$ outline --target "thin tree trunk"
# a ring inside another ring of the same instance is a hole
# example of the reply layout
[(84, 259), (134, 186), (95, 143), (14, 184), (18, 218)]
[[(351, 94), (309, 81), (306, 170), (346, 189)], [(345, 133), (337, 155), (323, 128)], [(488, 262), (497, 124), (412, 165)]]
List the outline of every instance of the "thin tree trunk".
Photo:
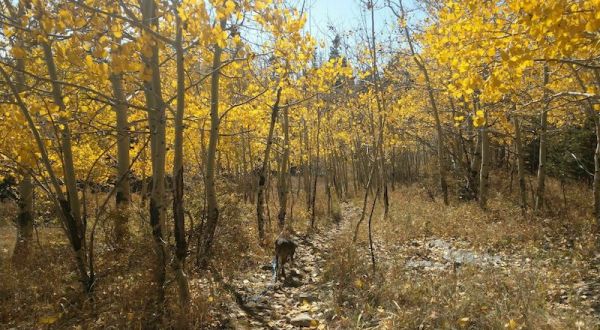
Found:
[(283, 152), (282, 157), (281, 167), (279, 175), (279, 204), (280, 206), (278, 216), (278, 221), (279, 229), (284, 230), (287, 207), (288, 190), (289, 172), (290, 141), (289, 130), (289, 122), (288, 107), (286, 106), (283, 110), (283, 121), (284, 143), (284, 148)]
[(122, 84), (122, 74), (111, 74), (110, 79), (112, 86), (115, 99), (115, 109), (117, 120), (117, 178), (124, 178), (117, 183), (116, 196), (116, 206), (118, 211), (115, 218), (115, 231), (114, 236), (117, 246), (121, 247), (129, 234), (128, 227), (128, 211), (130, 200), (130, 185), (128, 173), (129, 172), (130, 160), (129, 150), (130, 146), (130, 136), (128, 124), (128, 110)]
[(372, 184), (373, 174), (374, 176), (375, 167), (373, 167), (370, 172), (367, 184), (365, 188), (364, 196), (363, 201), (363, 205), (360, 219), (359, 220), (356, 225), (353, 238), (353, 242), (356, 242), (358, 236), (358, 232), (361, 224), (365, 217), (368, 198), (369, 191)]
[[(222, 49), (219, 45), (215, 43), (214, 48), (211, 79), (211, 97), (210, 112), (211, 122), (208, 148), (206, 161), (205, 186), (207, 205), (207, 217), (206, 226), (202, 232), (201, 243), (201, 247), (198, 256), (198, 265), (202, 268), (207, 268), (211, 248), (219, 216), (219, 212), (215, 186), (215, 168), (217, 148), (219, 133), (220, 118), (219, 117), (219, 84)], [(226, 21), (220, 20), (221, 28), (225, 28)]]
[[(19, 183), (19, 193), (20, 197), (18, 203), (19, 208), (17, 222), (17, 237), (13, 253), (13, 262), (16, 264), (26, 263), (31, 255), (31, 242), (33, 238), (33, 227), (34, 223), (33, 202), (34, 187), (31, 174), (26, 168)], [(16, 92), (19, 93), (25, 90), (25, 62), (22, 57), (16, 60), (16, 68), (15, 72), (16, 80)], [(19, 31), (15, 46), (24, 48), (21, 32)], [(18, 16), (23, 16), (25, 8), (23, 3), (19, 1)]]
[(523, 151), (521, 132), (520, 121), (516, 114), (515, 114), (513, 119), (515, 128), (515, 139), (516, 151), (517, 163), (518, 179), (520, 198), (520, 204), (523, 216), (527, 215), (526, 214), (527, 208), (527, 198), (525, 177), (525, 173)]
[[(412, 56), (415, 62), (424, 75), (429, 101), (433, 113), (437, 135), (437, 151), (439, 179), (445, 205), (449, 205), (448, 194), (448, 188), (446, 178), (445, 153), (444, 146), (444, 136), (439, 113), (433, 87), (426, 64), (420, 56), (416, 53), (412, 38), (407, 25), (404, 29), (411, 53)], [(405, 18), (406, 16), (402, 3), (400, 0), (400, 8), (402, 13), (402, 17)]]
[(264, 225), (265, 221), (264, 215), (265, 199), (265, 186), (267, 183), (267, 176), (269, 169), (269, 161), (273, 140), (274, 130), (280, 108), (279, 105), (282, 89), (278, 88), (275, 101), (271, 109), (271, 114), (269, 128), (263, 160), (259, 175), (257, 190), (257, 225), (259, 237), (259, 244), (265, 244), (265, 238)]
[(374, 197), (373, 202), (370, 213), (368, 223), (368, 233), (369, 241), (370, 253), (372, 264), (372, 271), (375, 272), (376, 268), (376, 263), (374, 249), (372, 233), (372, 220), (375, 206), (378, 194), (379, 194), (379, 188), (380, 190), (379, 186), (376, 193)]
[(379, 138), (380, 142), (376, 151), (376, 155), (379, 169), (379, 183), (382, 188), (383, 192), (384, 216), (387, 216), (389, 209), (389, 204), (387, 183), (385, 165), (385, 158), (383, 138), (384, 132), (384, 121), (383, 116), (386, 109), (385, 104), (385, 100), (383, 97), (379, 81), (379, 75), (377, 61), (377, 55), (375, 31), (375, 8), (372, 0), (370, 0), (369, 6), (371, 10), (371, 51), (375, 90), (377, 107), (379, 114)]
[(303, 179), (305, 195), (306, 203), (306, 209), (308, 213), (310, 211), (311, 201), (311, 173), (313, 165), (312, 162), (312, 156), (309, 142), (309, 138), (308, 129), (306, 124), (306, 120), (304, 118), (302, 119), (303, 127), (304, 145), (306, 149), (307, 162), (303, 168)]
[(184, 187), (183, 142), (184, 124), (183, 124), (185, 104), (185, 84), (184, 61), (182, 33), (182, 23), (180, 15), (177, 13), (178, 1), (175, 0), (173, 8), (176, 20), (176, 38), (175, 42), (176, 56), (177, 90), (177, 104), (174, 125), (175, 134), (174, 149), (173, 172), (173, 205), (174, 227), (174, 234), (176, 242), (176, 249), (174, 267), (176, 280), (178, 284), (180, 307), (179, 328), (188, 328), (188, 323), (187, 316), (189, 312), (190, 298), (189, 286), (187, 276), (185, 272), (185, 261), (187, 253), (187, 247), (185, 233), (185, 221), (184, 198), (183, 193)]
[(534, 209), (537, 212), (541, 211), (544, 202), (545, 182), (547, 150), (547, 115), (549, 104), (549, 95), (546, 86), (549, 81), (549, 69), (547, 64), (545, 64), (543, 70), (543, 85), (544, 91), (543, 102), (544, 102), (542, 111), (540, 117), (539, 151), (539, 160), (537, 177), (536, 194)]
[[(59, 200), (64, 214), (72, 246), (75, 253), (76, 261), (84, 291), (91, 292), (93, 284), (93, 274), (89, 274), (85, 262), (87, 254), (85, 247), (85, 230), (81, 215), (80, 203), (76, 185), (76, 176), (73, 157), (71, 137), (71, 133), (67, 117), (64, 115), (59, 119), (61, 140), (61, 145), (64, 179), (67, 192), (67, 200)], [(49, 43), (43, 43), (42, 46), (44, 53), (44, 57), (51, 82), (53, 99), (54, 103), (62, 114), (66, 114), (66, 106), (63, 98), (61, 85), (59, 83), (57, 69), (55, 64), (51, 47)]]
[[(474, 196), (479, 196), (477, 191), (478, 187), (479, 171), (480, 173), (482, 155), (481, 154), (482, 147), (481, 146), (482, 142), (481, 131), (477, 130), (475, 134), (475, 141), (471, 144), (472, 150), (472, 156), (470, 165), (470, 169), (468, 178), (469, 182), (468, 183), (472, 190)], [(475, 111), (477, 109), (475, 106)], [(470, 124), (472, 125), (472, 121)]]
[(31, 254), (31, 243), (33, 239), (33, 227), (34, 223), (33, 208), (33, 199), (34, 187), (31, 175), (27, 172), (23, 177), (19, 183), (19, 193), (20, 197), (18, 202), (19, 210), (17, 222), (17, 236), (13, 254), (13, 262), (16, 264), (26, 263)]
[[(596, 230), (599, 231), (600, 229), (600, 119), (599, 115), (593, 108), (593, 106), (588, 99), (589, 111), (594, 121), (596, 137), (596, 146), (594, 156), (594, 170), (593, 187), (594, 207), (596, 222)], [(600, 87), (600, 70), (595, 68), (594, 73), (596, 80), (596, 84)]]
[(486, 209), (487, 207), (489, 180), (490, 154), (489, 138), (488, 134), (487, 112), (485, 112), (485, 122), (481, 128), (481, 167), (480, 174), (479, 201), (479, 205), (482, 209)]
[(316, 139), (316, 159), (313, 172), (314, 177), (313, 179), (313, 183), (311, 197), (311, 214), (310, 218), (311, 228), (314, 228), (315, 221), (317, 186), (320, 167), (320, 147), (319, 143), (321, 118), (321, 113), (319, 109), (317, 109), (317, 116)]
[[(146, 322), (150, 325), (160, 321), (163, 313), (165, 294), (166, 268), (168, 258), (165, 237), (165, 215), (166, 211), (165, 196), (166, 126), (166, 106), (162, 98), (161, 81), (159, 66), (159, 55), (158, 42), (154, 40), (154, 45), (151, 46), (151, 57), (141, 56), (147, 71), (151, 70), (151, 79), (144, 82), (144, 89), (148, 111), (148, 116), (151, 138), (152, 185), (149, 210), (152, 233), (154, 241), (154, 250), (155, 264), (153, 285), (156, 292), (156, 299), (149, 302), (155, 304), (154, 312)], [(159, 23), (154, 0), (142, 0), (142, 11), (143, 23), (146, 28), (157, 30)]]

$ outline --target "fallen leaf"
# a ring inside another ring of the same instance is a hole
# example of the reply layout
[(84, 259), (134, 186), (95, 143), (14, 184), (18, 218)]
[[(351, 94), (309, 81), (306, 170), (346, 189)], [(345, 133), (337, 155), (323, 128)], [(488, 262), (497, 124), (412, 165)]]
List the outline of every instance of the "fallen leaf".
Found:
[(510, 330), (516, 330), (518, 326), (517, 322), (513, 319), (511, 319), (505, 324), (505, 328), (509, 329)]
[(40, 324), (49, 325), (53, 324), (59, 319), (60, 315), (47, 315), (49, 316), (44, 316), (39, 318), (38, 323)]
[(470, 321), (470, 318), (468, 317), (463, 317), (458, 320), (459, 325), (462, 327), (464, 327), (468, 325)]

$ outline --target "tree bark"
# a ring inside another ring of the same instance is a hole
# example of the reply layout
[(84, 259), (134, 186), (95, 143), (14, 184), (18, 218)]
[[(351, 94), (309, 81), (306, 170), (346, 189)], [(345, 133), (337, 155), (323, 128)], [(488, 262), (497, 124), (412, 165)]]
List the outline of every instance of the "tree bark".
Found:
[[(19, 185), (19, 193), (20, 197), (18, 203), (19, 208), (17, 222), (17, 237), (13, 253), (13, 262), (16, 264), (26, 263), (31, 254), (31, 242), (33, 238), (34, 212), (33, 214), (33, 201), (34, 187), (31, 174), (29, 173), (29, 169), (25, 169)], [(25, 90), (25, 61), (22, 57), (16, 60), (16, 71), (15, 69), (16, 83), (15, 85), (17, 94)], [(19, 32), (15, 45), (22, 48), (24, 48), (21, 33)], [(19, 2), (18, 12), (17, 13), (19, 17), (23, 15), (25, 7), (23, 3)]]
[(85, 230), (81, 215), (80, 203), (76, 185), (76, 176), (74, 164), (71, 137), (71, 133), (68, 120), (66, 116), (66, 106), (63, 100), (62, 89), (59, 83), (57, 70), (52, 52), (51, 45), (43, 42), (42, 46), (44, 53), (44, 57), (51, 82), (53, 102), (58, 108), (61, 114), (59, 121), (60, 128), (64, 183), (66, 187), (67, 193), (66, 199), (59, 198), (59, 202), (64, 215), (71, 244), (75, 253), (77, 267), (79, 272), (81, 281), (85, 292), (91, 292), (93, 285), (93, 274), (89, 274), (85, 263), (87, 254), (85, 246)]
[(488, 192), (489, 184), (490, 151), (488, 129), (487, 114), (487, 110), (484, 114), (485, 118), (485, 122), (481, 128), (481, 162), (479, 196), (479, 206), (483, 209), (487, 209)]
[(274, 130), (280, 108), (279, 105), (282, 88), (277, 89), (275, 102), (271, 108), (271, 112), (269, 128), (266, 144), (261, 167), (259, 174), (259, 177), (257, 189), (257, 220), (259, 244), (263, 245), (265, 241), (264, 223), (265, 223), (264, 213), (265, 201), (265, 187), (267, 180), (267, 176), (269, 169), (269, 162), (273, 139)]
[[(211, 121), (209, 138), (209, 142), (206, 159), (205, 182), (205, 187), (207, 207), (207, 221), (199, 241), (200, 247), (198, 257), (198, 264), (202, 269), (207, 267), (213, 240), (219, 217), (219, 213), (215, 183), (215, 173), (216, 157), (219, 134), (220, 119), (219, 114), (219, 86), (222, 49), (216, 42), (214, 48), (211, 79), (211, 94), (210, 115)], [(224, 28), (226, 23), (224, 20), (220, 20), (221, 27)]]
[(288, 187), (288, 182), (290, 177), (289, 172), (290, 143), (289, 128), (289, 122), (288, 107), (286, 106), (283, 110), (283, 120), (284, 144), (284, 148), (282, 156), (281, 169), (279, 175), (279, 183), (278, 187), (279, 197), (279, 205), (278, 222), (279, 230), (283, 230), (285, 226), (285, 222), (287, 209)]
[[(146, 322), (155, 324), (162, 316), (163, 312), (165, 295), (166, 267), (168, 261), (166, 242), (164, 237), (165, 229), (165, 215), (166, 211), (165, 198), (166, 123), (166, 106), (162, 98), (158, 42), (154, 40), (154, 45), (151, 46), (151, 57), (142, 56), (142, 60), (147, 70), (151, 70), (151, 79), (143, 83), (148, 113), (148, 118), (151, 135), (152, 186), (149, 206), (150, 220), (154, 242), (155, 267), (154, 272), (154, 283), (156, 294), (155, 300), (150, 302), (155, 304), (152, 315)], [(142, 0), (141, 4), (143, 23), (146, 28), (158, 30), (159, 21), (156, 15), (156, 9), (154, 0)]]
[[(418, 67), (424, 75), (429, 101), (433, 113), (437, 135), (437, 154), (439, 178), (440, 186), (443, 194), (444, 204), (449, 205), (448, 194), (448, 189), (446, 177), (445, 155), (444, 144), (444, 136), (439, 113), (433, 87), (426, 64), (420, 56), (416, 53), (412, 38), (407, 25), (404, 29), (408, 44), (413, 58)], [(402, 1), (399, 2), (403, 19), (406, 15), (402, 3)]]
[[(305, 192), (306, 207), (307, 213), (310, 212), (311, 200), (311, 170), (313, 165), (312, 162), (312, 155), (310, 146), (308, 128), (306, 124), (306, 121), (303, 117), (302, 121), (303, 125), (303, 130), (304, 144), (306, 151), (306, 156), (307, 162), (302, 164), (304, 165), (302, 169), (304, 190)], [(304, 158), (302, 161), (304, 162)]]
[(34, 187), (31, 175), (27, 173), (23, 177), (19, 183), (19, 193), (20, 197), (18, 202), (19, 210), (17, 222), (17, 236), (13, 254), (13, 262), (18, 265), (19, 264), (26, 263), (31, 254), (31, 244), (33, 237), (34, 214), (33, 211), (33, 199)]
[(534, 209), (538, 213), (543, 206), (545, 189), (545, 181), (547, 154), (547, 115), (549, 104), (549, 94), (545, 87), (549, 81), (549, 69), (547, 64), (544, 64), (543, 73), (543, 108), (540, 117), (539, 149), (539, 160), (537, 177), (536, 194)]
[(311, 196), (311, 213), (310, 218), (311, 228), (314, 228), (315, 224), (316, 212), (316, 204), (317, 186), (320, 167), (320, 139), (321, 113), (320, 109), (317, 109), (317, 116), (316, 139), (316, 159), (314, 164), (313, 173), (313, 182)]
[(188, 323), (187, 316), (189, 312), (190, 298), (189, 286), (187, 276), (185, 272), (185, 261), (187, 254), (187, 247), (185, 231), (184, 188), (183, 139), (184, 127), (185, 91), (184, 52), (183, 48), (182, 21), (180, 16), (177, 11), (179, 1), (175, 0), (173, 4), (174, 13), (176, 20), (176, 37), (175, 41), (176, 57), (177, 93), (177, 102), (174, 126), (175, 135), (174, 146), (173, 175), (173, 205), (174, 227), (174, 234), (176, 242), (176, 249), (174, 267), (176, 280), (178, 285), (180, 309), (179, 328), (188, 328)]
[[(376, 151), (379, 173), (379, 185), (383, 191), (384, 216), (387, 216), (389, 209), (389, 203), (387, 183), (386, 175), (384, 145), (383, 139), (384, 135), (384, 122), (383, 115), (386, 110), (385, 104), (385, 100), (383, 97), (379, 81), (379, 75), (377, 61), (377, 55), (375, 31), (375, 20), (374, 15), (375, 8), (372, 0), (370, 0), (369, 6), (371, 10), (371, 52), (374, 80), (376, 99), (376, 103), (379, 114), (378, 118), (379, 124), (379, 138), (380, 142)], [(378, 194), (380, 189), (377, 188)], [(375, 136), (373, 136), (373, 140), (375, 140)]]
[(527, 208), (527, 197), (525, 177), (525, 173), (523, 151), (521, 132), (520, 121), (515, 113), (513, 121), (515, 128), (515, 142), (517, 163), (518, 179), (520, 198), (520, 204), (523, 216), (527, 215), (526, 214)]
[(371, 187), (372, 183), (373, 175), (374, 175), (375, 167), (373, 167), (370, 172), (368, 180), (366, 185), (365, 188), (363, 200), (363, 205), (360, 219), (359, 220), (356, 225), (353, 237), (353, 242), (356, 242), (358, 236), (358, 232), (361, 224), (365, 217), (367, 205), (369, 191)]
[(592, 117), (594, 121), (595, 126), (596, 142), (596, 146), (594, 154), (594, 169), (593, 186), (594, 208), (594, 212), (596, 220), (596, 224), (599, 229), (600, 227), (600, 120), (597, 113), (592, 113)]
[(121, 247), (129, 234), (128, 227), (128, 211), (130, 200), (130, 185), (128, 171), (129, 173), (130, 159), (129, 151), (130, 145), (130, 137), (128, 119), (128, 109), (122, 83), (122, 75), (113, 73), (110, 77), (111, 82), (115, 99), (115, 109), (117, 121), (117, 176), (120, 180), (117, 183), (116, 196), (115, 194), (117, 211), (115, 222), (115, 239), (117, 246)]

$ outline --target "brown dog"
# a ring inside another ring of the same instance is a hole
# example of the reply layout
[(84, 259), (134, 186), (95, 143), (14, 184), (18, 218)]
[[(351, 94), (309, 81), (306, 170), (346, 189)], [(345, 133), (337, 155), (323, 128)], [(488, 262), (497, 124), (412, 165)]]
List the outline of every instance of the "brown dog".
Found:
[(275, 282), (280, 274), (285, 278), (285, 274), (284, 265), (288, 260), (293, 262), (294, 258), (295, 251), (297, 247), (297, 243), (290, 239), (280, 235), (275, 242), (275, 264), (274, 268), (275, 274)]

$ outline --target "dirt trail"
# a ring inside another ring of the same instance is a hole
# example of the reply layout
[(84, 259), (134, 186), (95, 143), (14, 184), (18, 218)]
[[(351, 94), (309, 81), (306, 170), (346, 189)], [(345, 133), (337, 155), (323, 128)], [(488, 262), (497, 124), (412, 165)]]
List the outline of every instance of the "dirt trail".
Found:
[(237, 292), (238, 303), (231, 305), (227, 317), (227, 327), (231, 329), (294, 329), (302, 327), (325, 328), (326, 320), (329, 313), (325, 306), (331, 295), (332, 283), (323, 283), (322, 276), (327, 254), (336, 236), (348, 229), (354, 219), (360, 215), (360, 209), (349, 203), (341, 203), (342, 221), (338, 226), (332, 226), (305, 237), (293, 237), (299, 244), (292, 267), (286, 266), (286, 273), (288, 277), (285, 283), (279, 282), (273, 283), (271, 263), (266, 264), (255, 272), (229, 282), (230, 287)]

